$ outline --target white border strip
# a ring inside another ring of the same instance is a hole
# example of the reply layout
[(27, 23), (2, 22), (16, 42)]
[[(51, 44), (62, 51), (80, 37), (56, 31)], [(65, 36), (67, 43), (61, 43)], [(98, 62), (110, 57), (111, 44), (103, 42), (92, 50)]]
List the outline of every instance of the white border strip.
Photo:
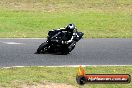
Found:
[(97, 67), (98, 66), (103, 67), (116, 66), (132, 66), (132, 65), (62, 65), (60, 66), (17, 66), (5, 67), (0, 67), (1, 68), (17, 68), (30, 67), (79, 67), (80, 66), (85, 67), (90, 66)]
[(83, 66), (81, 67), (94, 66), (99, 66), (103, 67), (112, 66), (132, 66), (132, 65), (63, 65), (59, 66), (37, 66), (40, 67), (76, 67)]
[(11, 42), (1, 42), (3, 43), (13, 45), (19, 44), (23, 44), (23, 43)]
[(48, 39), (46, 38), (0, 38), (1, 39)]

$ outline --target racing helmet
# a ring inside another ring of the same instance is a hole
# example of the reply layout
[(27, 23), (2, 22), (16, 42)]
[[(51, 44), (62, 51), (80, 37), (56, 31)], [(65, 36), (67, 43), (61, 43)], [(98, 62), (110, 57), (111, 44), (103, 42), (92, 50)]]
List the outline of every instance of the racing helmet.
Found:
[(67, 31), (69, 32), (73, 32), (75, 28), (76, 28), (74, 24), (68, 24), (66, 28)]

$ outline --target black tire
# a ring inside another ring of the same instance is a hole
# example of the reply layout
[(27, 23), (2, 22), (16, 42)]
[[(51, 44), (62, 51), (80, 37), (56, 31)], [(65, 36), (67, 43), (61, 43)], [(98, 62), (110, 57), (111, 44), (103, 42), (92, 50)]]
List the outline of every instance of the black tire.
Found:
[(40, 54), (45, 53), (47, 51), (48, 47), (48, 44), (49, 43), (45, 42), (41, 44), (37, 50), (37, 53)]
[(79, 85), (84, 85), (86, 82), (86, 78), (83, 76), (78, 76), (77, 75), (76, 80)]
[(75, 48), (76, 44), (76, 42), (72, 44), (68, 47), (70, 53), (74, 48)]
[(75, 48), (75, 45), (70, 48), (72, 49), (69, 49), (69, 53), (70, 52)]

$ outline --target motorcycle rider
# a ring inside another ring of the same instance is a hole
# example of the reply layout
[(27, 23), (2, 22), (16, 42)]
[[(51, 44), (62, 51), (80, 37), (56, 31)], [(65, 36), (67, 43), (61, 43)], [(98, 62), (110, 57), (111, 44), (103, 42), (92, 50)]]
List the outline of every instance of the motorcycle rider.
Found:
[(63, 39), (62, 37), (62, 43), (66, 43), (67, 44), (73, 41), (75, 37), (78, 37), (77, 32), (76, 26), (73, 24), (68, 24), (66, 28), (63, 30), (67, 31), (65, 36), (64, 37)]
[(73, 41), (75, 41), (75, 38), (79, 37), (77, 34), (77, 30), (75, 25), (73, 24), (69, 24), (64, 28), (57, 29), (57, 31), (65, 31), (65, 35), (62, 37), (62, 41), (59, 41), (63, 44), (68, 44), (72, 42)]
[[(68, 52), (74, 49), (74, 48), (76, 44), (76, 43), (79, 39), (78, 33), (75, 25), (73, 24), (68, 24), (66, 27), (57, 29), (53, 29), (51, 32), (50, 31), (48, 35), (54, 35), (50, 37), (49, 36), (50, 41), (55, 41), (60, 44), (62, 44), (62, 48), (63, 46), (62, 51), (63, 54)], [(61, 38), (61, 39), (58, 40), (57, 37), (58, 36), (62, 37)]]
[(53, 30), (48, 32), (48, 34), (47, 41), (41, 44), (37, 50), (36, 54), (37, 53), (41, 53), (50, 52), (54, 52), (58, 54), (67, 54), (72, 51), (75, 47), (76, 43), (77, 42), (82, 38), (83, 34), (82, 32), (78, 32), (74, 24), (68, 24), (66, 27), (57, 29), (53, 29)]

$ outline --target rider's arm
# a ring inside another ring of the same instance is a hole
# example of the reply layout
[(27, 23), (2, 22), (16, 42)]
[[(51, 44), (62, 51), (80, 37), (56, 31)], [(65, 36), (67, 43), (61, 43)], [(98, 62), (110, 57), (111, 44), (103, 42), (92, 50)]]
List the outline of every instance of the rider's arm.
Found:
[(75, 29), (72, 36), (70, 40), (66, 41), (62, 41), (62, 43), (67, 43), (67, 44), (73, 41), (74, 39), (74, 38), (78, 37), (77, 33), (77, 29)]
[(75, 33), (74, 32), (70, 40), (67, 41), (67, 43), (69, 43), (73, 41), (73, 39), (78, 35)]

